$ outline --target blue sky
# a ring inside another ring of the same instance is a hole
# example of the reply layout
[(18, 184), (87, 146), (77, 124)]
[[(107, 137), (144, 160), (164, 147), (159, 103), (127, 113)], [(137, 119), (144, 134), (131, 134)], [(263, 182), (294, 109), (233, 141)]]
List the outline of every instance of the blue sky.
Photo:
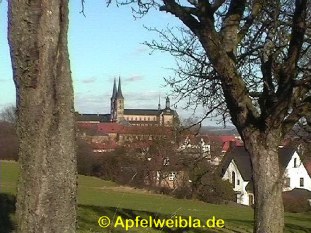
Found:
[[(104, 0), (85, 1), (85, 18), (81, 13), (81, 0), (70, 0), (69, 47), (72, 75), (75, 93), (75, 110), (84, 113), (109, 113), (110, 99), (112, 89), (113, 79), (120, 76), (122, 80), (122, 88), (126, 108), (157, 108), (159, 93), (163, 107), (165, 102), (165, 96), (170, 93), (170, 89), (166, 87), (163, 78), (173, 74), (169, 68), (175, 67), (175, 59), (168, 54), (157, 52), (150, 54), (151, 50), (141, 43), (157, 38), (157, 34), (147, 31), (143, 26), (163, 28), (167, 26), (181, 25), (179, 21), (171, 15), (154, 10), (141, 19), (134, 19), (129, 7), (124, 6), (120, 7), (112, 6), (107, 8)], [(1, 56), (0, 81), (0, 109), (11, 104), (15, 104), (15, 89), (13, 81), (7, 39), (6, 0), (0, 4), (0, 52)], [(186, 118), (193, 112), (185, 112), (178, 108), (178, 113)]]

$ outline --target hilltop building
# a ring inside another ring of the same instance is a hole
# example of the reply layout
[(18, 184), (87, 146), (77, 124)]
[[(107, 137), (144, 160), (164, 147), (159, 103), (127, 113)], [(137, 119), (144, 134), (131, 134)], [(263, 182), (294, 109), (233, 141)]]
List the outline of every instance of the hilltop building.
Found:
[(167, 126), (171, 126), (178, 120), (178, 116), (177, 112), (170, 107), (170, 100), (168, 96), (166, 99), (165, 108), (161, 109), (160, 98), (157, 109), (125, 109), (125, 99), (122, 92), (121, 81), (120, 77), (117, 85), (116, 79), (114, 79), (112, 94), (110, 101), (110, 114), (77, 114), (77, 118), (78, 122), (90, 123), (109, 122), (114, 122), (125, 125), (131, 125), (148, 126), (152, 125)]

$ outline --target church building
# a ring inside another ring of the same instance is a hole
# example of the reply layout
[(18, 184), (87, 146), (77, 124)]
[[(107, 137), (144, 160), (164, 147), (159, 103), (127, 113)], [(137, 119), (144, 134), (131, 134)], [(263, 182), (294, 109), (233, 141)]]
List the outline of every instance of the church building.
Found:
[(81, 122), (95, 123), (98, 122), (114, 122), (125, 125), (131, 125), (148, 126), (152, 125), (167, 126), (172, 126), (178, 118), (177, 112), (170, 108), (170, 100), (168, 96), (166, 99), (165, 108), (161, 109), (160, 99), (158, 104), (158, 108), (152, 109), (141, 109), (137, 108), (133, 109), (129, 109), (125, 108), (125, 99), (122, 92), (121, 81), (119, 76), (118, 86), (115, 78), (114, 80), (112, 94), (110, 101), (110, 114), (78, 114), (78, 121)]

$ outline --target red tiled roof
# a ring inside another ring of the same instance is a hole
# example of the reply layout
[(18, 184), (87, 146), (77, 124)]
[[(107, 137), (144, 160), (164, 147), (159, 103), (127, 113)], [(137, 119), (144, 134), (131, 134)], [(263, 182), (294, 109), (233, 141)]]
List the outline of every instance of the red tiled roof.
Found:
[(191, 143), (198, 143), (201, 139), (201, 137), (204, 141), (204, 142), (208, 144), (212, 142), (217, 142), (222, 144), (222, 152), (227, 152), (230, 147), (230, 146), (233, 141), (233, 145), (238, 146), (242, 146), (243, 144), (243, 143), (240, 139), (240, 138), (234, 135), (197, 135), (199, 136), (192, 135), (188, 135), (188, 139), (189, 138)]
[(210, 135), (212, 136), (207, 135), (206, 136), (202, 137), (206, 140), (218, 142), (223, 142), (221, 143), (232, 141), (237, 141), (240, 139), (237, 136), (233, 135), (218, 135), (220, 136), (214, 135)]
[(146, 126), (126, 126), (113, 122), (109, 122), (111, 123), (78, 123), (79, 126), (84, 128), (93, 129), (97, 131), (99, 133), (111, 133), (128, 134), (132, 134), (161, 135), (165, 134), (169, 135), (172, 132), (171, 128), (167, 127), (160, 127), (154, 126), (150, 127)]
[(123, 126), (117, 123), (111, 122), (113, 123), (98, 123), (97, 126), (97, 130), (98, 132), (111, 133), (119, 133), (124, 132), (125, 126)]

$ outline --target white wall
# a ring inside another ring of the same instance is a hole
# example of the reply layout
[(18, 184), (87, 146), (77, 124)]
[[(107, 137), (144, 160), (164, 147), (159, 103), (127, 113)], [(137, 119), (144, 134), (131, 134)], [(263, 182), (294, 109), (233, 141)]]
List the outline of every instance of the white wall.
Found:
[[(289, 191), (295, 188), (301, 188), (311, 191), (311, 179), (307, 172), (307, 171), (302, 162), (297, 152), (295, 152), (292, 157), (287, 166), (285, 172), (284, 177), (290, 178), (290, 183), (289, 187), (285, 187), (284, 186), (283, 191)], [(304, 186), (302, 187), (300, 185), (300, 178), (304, 178)], [(296, 160), (296, 167), (295, 164), (295, 158)]]
[(230, 183), (233, 183), (232, 176), (232, 172), (235, 172), (235, 186), (233, 190), (237, 192), (237, 203), (245, 205), (249, 205), (249, 194), (246, 190), (246, 187), (249, 182), (250, 181), (244, 181), (238, 169), (234, 160), (232, 160), (229, 165), (222, 179), (225, 180), (229, 180)]

